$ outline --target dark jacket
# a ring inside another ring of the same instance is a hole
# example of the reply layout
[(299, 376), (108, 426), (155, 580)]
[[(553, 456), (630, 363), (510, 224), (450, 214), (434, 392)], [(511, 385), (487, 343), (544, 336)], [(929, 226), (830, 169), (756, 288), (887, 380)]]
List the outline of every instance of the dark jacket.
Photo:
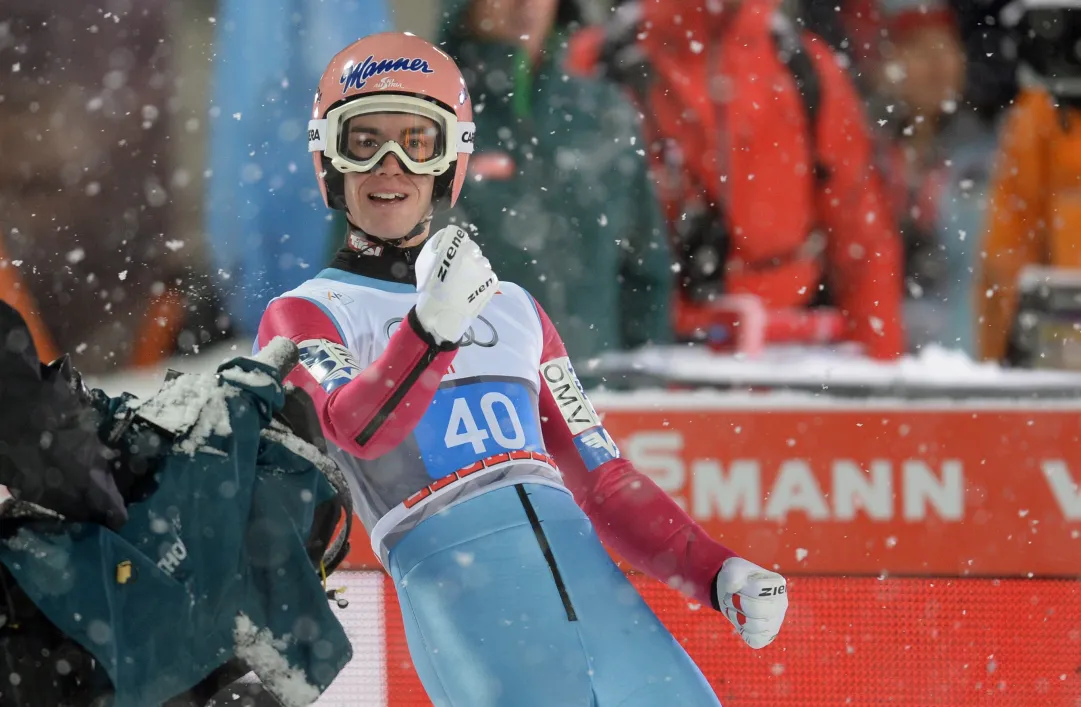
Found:
[[(331, 571), (346, 548), (328, 543), (338, 521), (349, 512), (346, 487), (332, 462), (313, 444), (292, 432), (308, 424), (289, 408), (280, 373), (296, 364), (296, 346), (284, 340), (263, 350), (259, 360), (239, 358), (222, 365), (215, 374), (178, 376), (147, 400), (84, 391), (73, 376), (45, 377), (56, 386), (4, 386), (10, 403), (16, 389), (26, 394), (21, 409), (47, 410), (43, 420), (79, 418), (80, 425), (22, 426), (63, 440), (72, 460), (33, 455), (34, 438), (10, 440), (21, 465), (7, 462), (8, 482), (46, 490), (32, 497), (50, 504), (47, 509), (19, 500), (0, 505), (0, 581), (4, 590), (0, 604), (0, 658), (20, 668), (20, 685), (0, 687), (2, 704), (90, 705), (105, 696), (112, 707), (159, 705), (180, 695), (193, 697), (184, 704), (202, 705), (223, 684), (254, 669), (268, 690), (288, 704), (307, 704), (316, 699), (351, 657), (350, 643), (329, 606), (318, 567)], [(81, 513), (86, 522), (71, 522), (78, 509), (63, 490), (68, 478), (113, 502)], [(52, 660), (33, 662), (44, 651), (72, 655), (70, 678), (58, 680)], [(112, 517), (126, 505), (127, 521), (107, 527), (92, 520)], [(294, 670), (287, 675), (264, 658), (269, 650)], [(100, 488), (80, 472), (79, 459), (96, 469)], [(22, 346), (19, 359), (27, 365), (34, 354)], [(42, 477), (56, 482), (34, 485)], [(67, 389), (70, 395), (47, 396)]]
[(72, 520), (98, 522), (117, 529), (127, 518), (125, 505), (111, 472), (115, 454), (97, 438), (99, 418), (87, 400), (77, 394), (81, 383), (70, 375), (70, 366), (65, 359), (46, 366), (41, 363), (26, 323), (17, 311), (0, 300), (0, 483), (8, 487), (15, 496), (57, 512)]
[[(803, 308), (817, 303), (821, 285), (829, 289), (833, 305), (846, 317), (845, 337), (861, 344), (875, 358), (893, 358), (902, 353), (904, 339), (901, 312), (903, 265), (900, 239), (883, 202), (881, 180), (873, 165), (869, 127), (851, 81), (823, 41), (785, 21), (777, 10), (778, 0), (747, 0), (716, 13), (707, 0), (634, 0), (610, 26), (584, 31), (575, 42), (576, 68), (610, 68), (617, 57), (620, 71), (641, 80), (630, 83), (646, 118), (645, 132), (658, 174), (661, 197), (670, 228), (679, 235), (676, 252), (684, 285), (679, 313), (710, 308), (709, 297), (722, 294), (751, 294), (773, 309)], [(810, 116), (789, 57), (801, 53), (819, 92), (815, 116)]]

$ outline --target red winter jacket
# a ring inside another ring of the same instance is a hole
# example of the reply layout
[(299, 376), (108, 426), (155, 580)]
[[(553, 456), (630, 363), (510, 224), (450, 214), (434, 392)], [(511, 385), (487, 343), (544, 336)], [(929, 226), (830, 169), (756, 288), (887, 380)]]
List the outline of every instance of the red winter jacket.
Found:
[[(639, 0), (636, 43), (650, 69), (645, 102), (646, 135), (650, 146), (668, 145), (666, 152), (652, 149), (660, 192), (670, 224), (678, 226), (688, 198), (703, 195), (710, 204), (723, 204), (731, 240), (725, 276), (726, 294), (753, 293), (775, 308), (806, 306), (816, 297), (820, 283), (828, 282), (833, 303), (845, 316), (848, 338), (861, 342), (875, 358), (892, 358), (903, 352), (902, 314), (903, 260), (900, 239), (884, 203), (881, 184), (872, 167), (872, 146), (863, 108), (851, 82), (824, 41), (806, 32), (801, 38), (813, 61), (820, 87), (815, 156), (808, 143), (808, 116), (792, 71), (780, 60), (771, 28), (777, 20), (776, 0), (746, 0), (737, 6), (717, 0)], [(610, 28), (592, 27), (572, 39), (570, 69), (590, 72), (600, 59)], [(807, 247), (809, 235), (816, 227), (825, 234), (825, 247), (816, 255)], [(673, 179), (671, 155), (683, 162)], [(827, 177), (815, 179), (816, 156)], [(718, 14), (709, 9), (719, 4), (727, 8)]]

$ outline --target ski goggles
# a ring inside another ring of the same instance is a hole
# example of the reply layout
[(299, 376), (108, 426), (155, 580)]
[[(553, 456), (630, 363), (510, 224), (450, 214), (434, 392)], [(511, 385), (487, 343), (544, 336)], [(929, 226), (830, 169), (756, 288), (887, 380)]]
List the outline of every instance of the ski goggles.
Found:
[(324, 119), (309, 120), (308, 152), (322, 152), (339, 172), (368, 172), (381, 163), (387, 154), (393, 153), (407, 170), (415, 174), (438, 176), (446, 172), (457, 158), (459, 152), (472, 153), (475, 126), (472, 122), (458, 121), (455, 114), (428, 101), (410, 96), (393, 96), (380, 95), (358, 98), (330, 110)]

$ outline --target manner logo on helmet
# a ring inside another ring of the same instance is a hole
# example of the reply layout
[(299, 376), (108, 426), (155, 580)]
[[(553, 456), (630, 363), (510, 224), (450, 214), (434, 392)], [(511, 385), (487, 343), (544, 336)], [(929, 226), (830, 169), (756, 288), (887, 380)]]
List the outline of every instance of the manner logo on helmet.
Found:
[(364, 87), (369, 79), (377, 75), (400, 71), (416, 72), (428, 74), (434, 73), (427, 61), (419, 58), (411, 58), (401, 57), (394, 59), (382, 59), (376, 62), (373, 56), (369, 56), (362, 64), (346, 64), (339, 82), (343, 85), (342, 94), (346, 93), (351, 88), (360, 89)]

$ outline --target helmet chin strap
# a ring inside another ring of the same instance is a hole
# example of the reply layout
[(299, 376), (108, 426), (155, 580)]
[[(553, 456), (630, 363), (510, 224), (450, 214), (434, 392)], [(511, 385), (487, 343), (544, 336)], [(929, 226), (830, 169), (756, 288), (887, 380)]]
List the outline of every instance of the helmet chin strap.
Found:
[(371, 242), (395, 248), (401, 248), (404, 243), (423, 233), (425, 229), (432, 220), (434, 213), (434, 208), (430, 208), (425, 217), (419, 222), (406, 234), (398, 238), (388, 239), (373, 236), (354, 224), (349, 218), (347, 213), (346, 219), (352, 231), (358, 233)]

